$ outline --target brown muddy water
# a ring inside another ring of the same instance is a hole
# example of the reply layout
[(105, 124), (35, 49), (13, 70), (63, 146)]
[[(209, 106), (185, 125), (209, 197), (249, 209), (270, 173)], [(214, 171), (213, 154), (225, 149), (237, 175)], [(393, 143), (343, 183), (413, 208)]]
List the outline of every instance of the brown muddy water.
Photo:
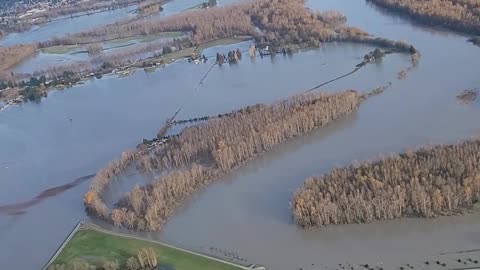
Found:
[[(241, 257), (277, 270), (335, 268), (345, 263), (374, 265), (383, 261), (385, 267), (415, 264), (416, 268), (443, 269), (421, 264), (424, 259), (439, 256), (453, 266), (457, 255), (439, 255), (445, 252), (480, 248), (480, 221), (478, 213), (432, 220), (408, 219), (370, 224), (333, 226), (307, 231), (296, 227), (292, 222), (289, 202), (295, 189), (301, 185), (308, 175), (325, 173), (335, 167), (430, 143), (451, 142), (478, 134), (480, 130), (479, 106), (464, 106), (456, 101), (459, 89), (477, 88), (480, 83), (480, 50), (466, 41), (466, 37), (448, 32), (424, 28), (370, 6), (361, 0), (313, 0), (307, 3), (311, 8), (336, 9), (346, 14), (350, 23), (378, 35), (413, 43), (422, 53), (421, 63), (402, 80), (397, 79), (398, 71), (409, 66), (409, 56), (393, 54), (377, 64), (370, 64), (352, 75), (326, 86), (323, 90), (333, 91), (347, 89), (367, 90), (392, 82), (392, 86), (382, 95), (371, 98), (362, 105), (358, 112), (323, 129), (292, 140), (259, 157), (205, 189), (182, 207), (162, 232), (148, 235), (176, 245), (207, 252), (213, 247), (234, 252)], [(293, 55), (270, 58), (243, 59), (239, 64), (215, 67), (197, 91), (195, 87), (211, 64), (194, 65), (182, 60), (154, 73), (137, 72), (134, 76), (120, 79), (105, 77), (68, 90), (55, 92), (39, 104), (31, 103), (8, 109), (0, 114), (0, 206), (29, 201), (41, 192), (95, 172), (126, 149), (132, 148), (144, 138), (152, 138), (166, 118), (183, 105), (179, 119), (224, 113), (252, 103), (275, 101), (351, 71), (363, 56), (374, 48), (362, 45), (335, 43)], [(85, 217), (82, 200), (88, 186), (88, 181), (23, 210), (21, 215), (0, 215), (0, 269), (40, 269), (79, 220)], [(249, 42), (236, 45), (212, 48), (204, 53), (213, 56), (218, 50), (226, 52), (237, 47), (248, 48)], [(143, 180), (134, 175), (125, 186)], [(119, 194), (127, 190), (117, 187)], [(480, 256), (470, 253), (461, 256)]]

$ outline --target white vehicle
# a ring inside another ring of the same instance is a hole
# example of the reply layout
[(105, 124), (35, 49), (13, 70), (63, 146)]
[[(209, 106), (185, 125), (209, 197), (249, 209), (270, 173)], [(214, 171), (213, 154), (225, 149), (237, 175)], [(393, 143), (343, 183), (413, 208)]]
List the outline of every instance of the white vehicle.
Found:
[(248, 269), (257, 270), (266, 270), (267, 268), (261, 265), (257, 264), (252, 264), (247, 266)]

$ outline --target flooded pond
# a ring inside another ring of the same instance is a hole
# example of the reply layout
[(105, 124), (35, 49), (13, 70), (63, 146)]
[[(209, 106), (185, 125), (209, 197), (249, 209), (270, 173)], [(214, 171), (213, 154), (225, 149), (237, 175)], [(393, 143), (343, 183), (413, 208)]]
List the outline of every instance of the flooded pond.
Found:
[[(306, 231), (296, 227), (292, 222), (289, 202), (295, 189), (301, 185), (308, 175), (325, 173), (335, 167), (350, 164), (355, 160), (366, 160), (429, 143), (452, 142), (478, 133), (480, 127), (478, 107), (461, 105), (454, 99), (460, 90), (474, 88), (479, 86), (480, 49), (466, 42), (464, 36), (417, 26), (374, 8), (359, 0), (311, 0), (308, 4), (311, 8), (336, 9), (347, 14), (350, 23), (378, 35), (413, 43), (422, 53), (420, 64), (403, 80), (397, 80), (397, 71), (409, 65), (409, 57), (397, 54), (390, 55), (378, 64), (370, 64), (356, 73), (326, 86), (323, 90), (334, 91), (348, 89), (368, 90), (390, 82), (394, 83), (384, 94), (370, 99), (361, 106), (358, 112), (323, 129), (292, 140), (253, 160), (200, 193), (182, 207), (162, 232), (148, 235), (179, 246), (199, 250), (215, 247), (238, 253), (242, 257), (276, 270), (313, 269), (325, 266), (335, 269), (335, 265), (349, 261), (355, 264), (384, 262), (385, 266), (398, 266), (405, 263), (414, 263), (443, 252), (480, 247), (478, 214), (432, 220), (410, 219), (361, 225), (334, 226)], [(215, 67), (198, 91), (194, 91), (196, 84), (209, 68), (211, 63), (195, 65), (182, 60), (154, 73), (137, 72), (134, 76), (121, 79), (105, 77), (68, 90), (55, 92), (39, 104), (31, 103), (12, 108), (0, 114), (0, 205), (30, 200), (41, 191), (93, 173), (126, 149), (132, 148), (145, 137), (152, 137), (166, 118), (183, 105), (179, 119), (222, 113), (250, 104), (275, 101), (351, 71), (372, 47), (362, 45), (334, 43), (290, 56), (279, 55), (272, 58), (243, 59), (239, 64)], [(76, 187), (27, 209), (25, 214), (14, 216), (0, 215), (0, 265), (13, 269), (40, 269), (80, 218), (85, 218), (82, 200), (90, 182), (84, 182)], [(215, 48), (204, 51), (209, 55), (237, 47), (246, 48), (248, 43)], [(29, 252), (29, 260), (22, 260), (20, 255)], [(454, 48), (455, 54), (445, 54)]]

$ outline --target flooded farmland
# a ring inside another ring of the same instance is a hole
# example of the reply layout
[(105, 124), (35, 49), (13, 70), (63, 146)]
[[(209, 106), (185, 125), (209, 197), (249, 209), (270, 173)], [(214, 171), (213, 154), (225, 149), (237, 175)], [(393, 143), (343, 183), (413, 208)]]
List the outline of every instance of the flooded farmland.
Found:
[[(384, 94), (367, 100), (357, 112), (323, 129), (292, 140), (257, 158), (207, 188), (186, 204), (167, 225), (164, 231), (148, 235), (181, 247), (203, 250), (214, 247), (232, 251), (249, 260), (277, 270), (332, 268), (341, 263), (399, 266), (409, 263), (421, 268), (422, 261), (449, 251), (475, 249), (480, 247), (478, 214), (429, 220), (410, 219), (359, 225), (343, 225), (305, 231), (292, 224), (289, 202), (295, 189), (301, 185), (307, 176), (324, 173), (335, 167), (350, 164), (355, 160), (366, 160), (430, 143), (451, 142), (477, 134), (480, 130), (479, 107), (460, 105), (455, 98), (461, 90), (479, 87), (480, 50), (460, 35), (419, 26), (370, 6), (361, 0), (310, 0), (307, 4), (312, 8), (335, 9), (345, 13), (351, 24), (362, 28), (373, 34), (414, 44), (422, 53), (421, 63), (402, 80), (397, 79), (397, 71), (408, 66), (411, 59), (401, 54), (388, 55), (381, 63), (367, 65), (356, 73), (326, 86), (321, 90), (334, 91), (348, 89), (369, 90), (392, 81), (392, 85)], [(127, 78), (107, 78), (91, 81), (68, 90), (54, 92), (41, 103), (28, 103), (0, 113), (0, 204), (5, 205), (30, 200), (40, 192), (93, 173), (126, 149), (132, 148), (144, 138), (152, 137), (164, 121), (180, 106), (184, 106), (179, 119), (223, 113), (254, 103), (275, 101), (351, 71), (364, 55), (374, 48), (364, 45), (331, 43), (317, 49), (300, 52), (293, 55), (268, 58), (243, 59), (239, 64), (215, 67), (199, 89), (194, 91), (196, 84), (209, 68), (209, 64), (194, 65), (182, 60), (154, 73), (139, 72)], [(0, 265), (13, 269), (40, 269), (80, 218), (85, 218), (82, 200), (89, 183), (84, 183), (30, 207), (21, 215), (0, 215)], [(236, 45), (210, 48), (203, 53), (210, 55), (238, 47), (247, 49), (249, 42)], [(30, 260), (21, 260), (21, 253), (30, 253)]]

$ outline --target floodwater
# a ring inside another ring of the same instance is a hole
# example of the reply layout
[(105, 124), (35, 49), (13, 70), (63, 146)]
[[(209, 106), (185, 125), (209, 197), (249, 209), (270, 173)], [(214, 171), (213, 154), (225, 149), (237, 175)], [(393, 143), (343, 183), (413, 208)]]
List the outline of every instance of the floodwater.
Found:
[[(369, 6), (362, 0), (313, 0), (307, 4), (313, 8), (334, 8), (347, 14), (350, 23), (375, 34), (412, 43), (423, 53), (420, 63), (404, 80), (397, 80), (397, 71), (410, 65), (408, 56), (396, 54), (387, 56), (381, 63), (368, 65), (352, 75), (326, 86), (324, 90), (334, 91), (345, 89), (367, 90), (393, 82), (388, 91), (365, 102), (357, 112), (323, 129), (292, 140), (251, 161), (201, 192), (179, 210), (162, 232), (148, 235), (182, 247), (204, 250), (211, 246), (235, 252), (254, 263), (263, 264), (274, 270), (316, 269), (320, 266), (331, 267), (349, 261), (355, 264), (384, 262), (386, 266), (397, 266), (406, 262), (411, 264), (442, 252), (480, 247), (478, 214), (432, 220), (410, 219), (359, 225), (334, 226), (306, 231), (296, 227), (292, 222), (289, 204), (294, 191), (309, 175), (325, 173), (335, 167), (349, 164), (355, 160), (366, 160), (429, 143), (452, 142), (478, 133), (480, 127), (478, 107), (459, 104), (454, 97), (462, 90), (479, 87), (480, 49), (466, 42), (464, 36), (417, 26)], [(288, 56), (250, 59), (246, 56), (239, 64), (215, 67), (197, 92), (194, 87), (213, 63), (194, 65), (182, 60), (154, 73), (137, 72), (134, 76), (120, 79), (105, 77), (68, 90), (54, 92), (39, 104), (31, 103), (11, 108), (0, 114), (0, 206), (27, 201), (44, 191), (95, 172), (126, 149), (132, 148), (144, 138), (152, 138), (166, 118), (183, 106), (179, 119), (227, 112), (249, 104), (275, 101), (351, 71), (364, 55), (374, 48), (363, 45), (333, 43), (316, 50), (311, 50)], [(79, 220), (85, 217), (82, 201), (88, 181), (28, 208), (22, 215), (0, 215), (0, 266), (10, 269), (40, 269)], [(204, 53), (210, 55), (239, 47), (244, 50), (250, 44), (246, 43), (210, 48)], [(28, 261), (21, 255), (29, 254)]]

